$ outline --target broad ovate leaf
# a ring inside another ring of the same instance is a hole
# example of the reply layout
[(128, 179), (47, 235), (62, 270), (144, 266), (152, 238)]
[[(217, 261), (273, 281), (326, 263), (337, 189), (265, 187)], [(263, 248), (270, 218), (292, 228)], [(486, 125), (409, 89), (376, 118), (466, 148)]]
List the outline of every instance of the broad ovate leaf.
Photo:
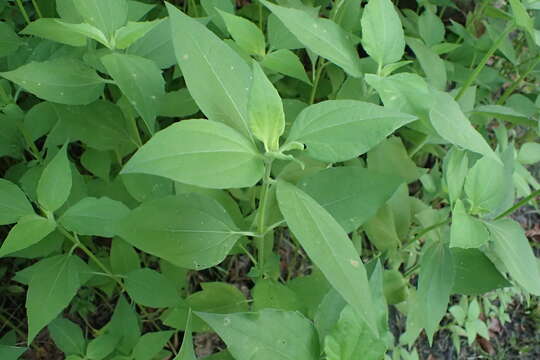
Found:
[(240, 236), (233, 221), (223, 207), (214, 199), (195, 193), (169, 196), (146, 202), (134, 210), (116, 226), (118, 235), (134, 246), (148, 253), (164, 259), (178, 266), (193, 269), (204, 269), (218, 264), (224, 259)]
[(251, 142), (235, 130), (223, 124), (211, 120), (185, 120), (172, 125), (156, 134), (142, 147), (137, 152), (124, 167), (122, 173), (142, 173), (161, 176), (180, 182), (210, 188), (234, 188), (251, 186), (261, 179), (264, 169), (264, 162), (262, 156)]
[(125, 283), (126, 290), (130, 297), (137, 303), (144, 306), (156, 308), (161, 308), (170, 307), (176, 305), (181, 299), (176, 290), (174, 283), (162, 274), (149, 268), (143, 268), (134, 270), (126, 274)]
[(294, 141), (304, 143), (307, 147), (306, 154), (321, 161), (334, 162), (345, 161), (360, 155), (368, 151), (400, 127), (415, 120), (415, 116), (388, 109), (371, 103), (353, 100), (328, 100), (305, 108), (298, 116), (294, 122), (289, 133), (288, 142)]
[(26, 196), (18, 186), (8, 180), (0, 179), (0, 225), (5, 225), (15, 223), (23, 216), (35, 213), (32, 207)]
[(329, 60), (342, 68), (350, 75), (354, 77), (358, 77), (362, 76), (358, 54), (352, 42), (351, 35), (344, 30), (337, 24), (331, 20), (312, 16), (307, 12), (302, 10), (275, 5), (267, 1), (260, 1), (267, 7), (282, 21), (285, 26), (306, 48), (318, 55)]
[(285, 117), (283, 109), (283, 105), (279, 94), (267, 77), (258, 63), (254, 62), (253, 69), (253, 79), (248, 104), (248, 110), (251, 130), (254, 136), (263, 142), (267, 151), (277, 151), (279, 147), (279, 137), (283, 134), (285, 127)]
[(264, 35), (256, 25), (250, 21), (242, 17), (234, 15), (233, 14), (216, 9), (222, 17), (229, 32), (239, 47), (248, 53), (253, 55), (264, 56), (266, 49), (266, 45)]
[(11, 71), (0, 73), (1, 76), (15, 83), (34, 95), (45, 100), (58, 103), (70, 105), (86, 105), (98, 99), (102, 94), (104, 86), (104, 79), (98, 76), (96, 71), (78, 60), (66, 58), (58, 58), (42, 62), (31, 62)]
[(402, 57), (404, 52), (405, 44), (404, 34), (400, 18), (391, 0), (369, 0), (363, 11), (361, 22), (362, 26), (362, 44), (367, 53), (381, 66), (399, 61)]
[(21, 217), (15, 226), (11, 229), (0, 248), (0, 257), (3, 257), (15, 252), (22, 250), (36, 244), (52, 232), (56, 227), (54, 220), (42, 217), (35, 214), (32, 214)]
[(53, 212), (60, 208), (67, 200), (70, 195), (72, 186), (72, 176), (70, 164), (67, 153), (67, 145), (64, 145), (46, 166), (42, 173), (37, 186), (37, 194), (38, 202), (48, 211)]
[(254, 313), (214, 314), (197, 312), (196, 314), (209, 324), (227, 344), (229, 352), (238, 360), (314, 360), (319, 358), (319, 349), (317, 335), (312, 323), (298, 312), (294, 312), (271, 309), (267, 309)]
[(289, 227), (315, 265), (317, 265), (331, 284), (366, 322), (372, 331), (377, 334), (376, 321), (373, 312), (373, 302), (366, 272), (361, 259), (346, 233), (336, 220), (319, 204), (307, 194), (295, 186), (284, 181), (279, 181), (277, 187), (277, 197), (280, 209)]
[(170, 24), (176, 57), (189, 90), (199, 107), (209, 119), (222, 122), (237, 130), (246, 137), (251, 138), (247, 110), (247, 104), (251, 79), (251, 70), (244, 60), (234, 50), (196, 20), (183, 13), (172, 5), (167, 3)]

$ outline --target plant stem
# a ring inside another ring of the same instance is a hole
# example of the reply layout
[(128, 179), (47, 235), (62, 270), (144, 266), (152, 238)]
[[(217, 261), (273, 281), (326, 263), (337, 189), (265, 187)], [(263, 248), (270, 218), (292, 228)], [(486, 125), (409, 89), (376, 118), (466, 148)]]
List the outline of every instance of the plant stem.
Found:
[(496, 104), (500, 105), (504, 104), (507, 99), (517, 88), (520, 85), (521, 81), (525, 79), (534, 69), (540, 62), (540, 56), (539, 56), (531, 63), (526, 71), (508, 87), (498, 100)]
[(495, 220), (498, 220), (506, 216), (511, 214), (515, 211), (522, 206), (526, 204), (532, 199), (533, 199), (537, 196), (540, 196), (540, 189), (538, 189), (522, 199), (514, 205), (496, 217)]
[(507, 36), (513, 30), (515, 26), (513, 22), (509, 22), (504, 30), (481, 60), (473, 72), (466, 81), (455, 98), (456, 101), (460, 99), (464, 95), (467, 90), (474, 82), (478, 76), (485, 66), (487, 62), (493, 55)]
[(23, 5), (21, 0), (16, 0), (18, 7), (23, 17), (27, 24), (30, 24), (30, 19)]
[(38, 17), (38, 18), (42, 18), (43, 16), (41, 11), (36, 1), (37, 0), (32, 0), (32, 4), (33, 4), (35, 10)]
[(319, 81), (321, 77), (325, 64), (325, 60), (321, 58), (320, 58), (317, 64), (317, 68), (315, 72), (315, 75), (313, 83), (312, 90), (310, 95), (309, 104), (313, 104), (315, 99), (317, 89)]
[(446, 224), (450, 222), (450, 218), (448, 218), (448, 219), (425, 228), (405, 244), (405, 248), (413, 244), (414, 243), (426, 234), (431, 231)]
[[(266, 161), (265, 173), (263, 178), (263, 182), (260, 194), (257, 218), (257, 233), (260, 235), (256, 239), (258, 259), (259, 268), (260, 270), (264, 269), (265, 257), (265, 251), (266, 215), (267, 206), (269, 189), (271, 182), (271, 172), (272, 164), (273, 160), (271, 159)], [(261, 271), (259, 276), (262, 277), (263, 276), (263, 272)]]

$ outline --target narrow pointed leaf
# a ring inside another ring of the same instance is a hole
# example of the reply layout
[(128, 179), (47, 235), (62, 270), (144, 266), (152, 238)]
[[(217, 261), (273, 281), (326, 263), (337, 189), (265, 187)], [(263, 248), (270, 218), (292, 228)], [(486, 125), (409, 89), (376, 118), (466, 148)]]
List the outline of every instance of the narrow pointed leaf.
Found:
[(35, 214), (31, 214), (22, 217), (15, 226), (11, 229), (0, 248), (0, 257), (8, 255), (14, 252), (22, 250), (31, 246), (39, 242), (52, 232), (56, 227), (54, 220), (45, 218)]
[(44, 169), (39, 180), (37, 188), (37, 195), (39, 203), (47, 210), (53, 212), (60, 208), (66, 201), (71, 193), (72, 183), (72, 177), (70, 164), (67, 153), (67, 145), (64, 145)]
[(34, 210), (25, 195), (19, 187), (10, 181), (4, 179), (0, 179), (0, 225), (5, 225), (17, 222), (22, 216), (33, 214)]

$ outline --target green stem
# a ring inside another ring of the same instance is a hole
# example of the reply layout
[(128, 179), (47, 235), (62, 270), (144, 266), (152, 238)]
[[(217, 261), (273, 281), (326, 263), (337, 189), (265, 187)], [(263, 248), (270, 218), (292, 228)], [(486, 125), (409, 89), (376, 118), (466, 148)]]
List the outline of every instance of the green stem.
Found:
[(317, 68), (315, 72), (315, 77), (313, 83), (312, 90), (310, 95), (309, 104), (313, 104), (315, 100), (316, 93), (318, 86), (325, 64), (325, 60), (321, 58), (320, 58), (317, 64)]
[(42, 156), (40, 152), (36, 146), (30, 135), (23, 124), (22, 123), (18, 123), (18, 128), (26, 142), (29, 150), (33, 157), (41, 163), (43, 160)]
[(466, 81), (455, 98), (456, 101), (460, 99), (464, 95), (468, 88), (472, 85), (479, 75), (485, 66), (488, 61), (493, 55), (507, 36), (513, 30), (515, 26), (513, 22), (509, 22), (504, 30), (481, 60), (473, 72)]
[(263, 27), (263, 6), (261, 2), (262, 1), (258, 1), (258, 10), (259, 22), (259, 26), (260, 30), (264, 32)]
[(504, 104), (507, 99), (517, 88), (520, 84), (534, 69), (540, 62), (540, 57), (538, 57), (531, 63), (526, 71), (508, 87), (498, 100), (496, 104), (500, 105)]
[(37, 0), (32, 0), (32, 3), (35, 9), (36, 13), (38, 17), (38, 18), (42, 18), (43, 16), (41, 11), (36, 1)]
[(271, 176), (272, 160), (268, 160), (266, 163), (265, 173), (263, 178), (263, 182), (261, 190), (257, 218), (257, 232), (259, 236), (255, 239), (257, 245), (258, 261), (260, 272), (260, 277), (263, 277), (263, 272), (265, 260), (265, 251), (266, 215), (267, 205), (268, 199), (268, 195), (271, 182)]
[(196, 4), (194, 0), (189, 0), (190, 4), (189, 8), (194, 10), (192, 11), (190, 11), (194, 17), (198, 17), (198, 12)]
[(526, 204), (532, 199), (533, 199), (537, 196), (540, 196), (540, 189), (538, 189), (530, 194), (526, 197), (525, 197), (514, 205), (496, 217), (495, 220), (498, 220), (506, 216), (511, 214), (515, 211), (522, 206)]
[(30, 19), (23, 5), (21, 0), (16, 0), (18, 6), (21, 13), (27, 24), (30, 24)]
[(405, 248), (413, 244), (422, 237), (429, 232), (450, 222), (450, 218), (448, 218), (448, 219), (425, 228), (405, 244)]

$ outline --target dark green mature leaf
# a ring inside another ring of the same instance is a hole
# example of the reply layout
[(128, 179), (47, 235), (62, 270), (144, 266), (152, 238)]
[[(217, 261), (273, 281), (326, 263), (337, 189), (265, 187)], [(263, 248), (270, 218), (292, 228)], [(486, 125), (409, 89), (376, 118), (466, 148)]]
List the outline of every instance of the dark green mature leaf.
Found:
[(502, 219), (493, 222), (487, 223), (488, 228), (491, 234), (492, 242), (492, 247), (496, 255), (503, 263), (511, 277), (515, 281), (529, 292), (535, 295), (540, 295), (540, 273), (537, 260), (527, 239), (521, 226), (513, 220), (509, 219)]
[(115, 334), (107, 332), (98, 336), (89, 342), (87, 348), (86, 353), (86, 357), (90, 360), (102, 360), (112, 353), (117, 346), (121, 338)]
[(499, 288), (507, 287), (512, 285), (500, 273), (492, 262), (478, 249), (468, 249), (452, 248), (451, 250), (454, 269), (455, 269), (455, 277), (452, 289), (452, 293), (468, 295), (480, 295)]
[(248, 124), (247, 105), (250, 84), (251, 71), (249, 67), (237, 53), (196, 20), (189, 17), (171, 5), (167, 4), (176, 57), (185, 79), (190, 92), (202, 111), (209, 119), (225, 123), (251, 139), (251, 135)]
[(175, 331), (160, 331), (158, 332), (153, 332), (144, 334), (139, 340), (133, 350), (133, 355), (134, 360), (153, 360), (157, 355), (163, 348), (167, 342), (174, 332)]
[(42, 217), (34, 214), (24, 216), (19, 219), (17, 224), (11, 229), (1, 246), (0, 251), (0, 257), (2, 257), (27, 248), (39, 242), (55, 230), (56, 224), (54, 220)]
[(56, 345), (66, 355), (85, 355), (86, 342), (80, 326), (64, 318), (58, 318), (48, 325), (49, 334), (50, 334)]
[(200, 110), (197, 105), (186, 88), (184, 88), (179, 90), (168, 92), (161, 98), (158, 115), (162, 116), (171, 117), (185, 117), (196, 113)]
[(2, 35), (0, 38), (0, 58), (10, 55), (16, 52), (18, 48), (24, 44), (23, 39), (19, 38), (10, 25), (5, 22), (0, 22), (0, 32)]
[(352, 243), (343, 229), (324, 208), (308, 195), (293, 185), (280, 180), (277, 186), (277, 196), (280, 209), (289, 227), (308, 255), (321, 270), (330, 283), (367, 323), (373, 332), (378, 333), (373, 312), (373, 305), (366, 272), (362, 262)]
[(111, 320), (107, 326), (108, 333), (109, 333), (115, 336), (119, 339), (118, 345), (116, 347), (117, 350), (124, 353), (130, 353), (138, 342), (141, 336), (141, 330), (138, 315), (134, 309), (134, 305), (130, 305), (122, 294), (118, 301)]
[(405, 45), (404, 34), (399, 16), (397, 13), (391, 0), (369, 0), (363, 11), (361, 22), (362, 26), (362, 44), (368, 54), (381, 66), (399, 61), (403, 56)]
[(160, 273), (148, 268), (134, 270), (126, 274), (125, 284), (127, 292), (135, 302), (144, 306), (159, 308), (170, 307), (176, 305), (180, 300), (179, 294), (177, 292), (174, 283)]
[(351, 166), (349, 167), (339, 167), (326, 169), (304, 178), (298, 183), (298, 187), (304, 191), (326, 209), (347, 232), (355, 230), (367, 220), (376, 214), (378, 209), (391, 197), (403, 180), (397, 177), (392, 177), (374, 172), (364, 168)]
[(123, 169), (122, 173), (143, 173), (162, 176), (181, 182), (208, 188), (228, 188), (252, 186), (263, 176), (263, 160), (255, 146), (239, 133), (225, 125), (217, 122), (205, 120), (189, 120), (174, 124), (159, 132), (134, 155)]
[(28, 318), (28, 343), (31, 343), (39, 331), (54, 319), (71, 301), (82, 284), (81, 276), (83, 272), (89, 272), (90, 270), (86, 264), (79, 257), (71, 255), (60, 255), (54, 257), (48, 258), (41, 261), (37, 264), (38, 268), (34, 271), (29, 283), (26, 301), (26, 305)]
[(283, 23), (287, 28), (304, 46), (318, 55), (329, 60), (342, 68), (350, 75), (356, 77), (362, 76), (359, 59), (350, 35), (334, 22), (328, 19), (310, 16), (307, 12), (301, 10), (279, 6), (263, 0), (261, 2), (273, 12)]
[(106, 197), (98, 198), (86, 197), (71, 207), (59, 218), (59, 223), (67, 229), (80, 235), (93, 235), (105, 237), (110, 237), (114, 236), (114, 225), (129, 214), (129, 208), (119, 201), (112, 200)]
[(147, 202), (132, 211), (130, 215), (119, 223), (117, 231), (119, 235), (131, 244), (146, 252), (164, 259), (178, 266), (193, 269), (203, 269), (216, 265), (224, 259), (240, 236), (233, 221), (222, 206), (216, 200), (194, 193), (165, 197)]
[(53, 212), (59, 209), (67, 200), (70, 195), (72, 186), (72, 176), (70, 164), (67, 153), (67, 143), (58, 152), (47, 165), (43, 171), (39, 180), (37, 188), (37, 197), (40, 204), (48, 211)]
[(143, 119), (148, 129), (152, 134), (155, 130), (155, 121), (158, 111), (161, 98), (165, 93), (165, 82), (161, 74), (161, 71), (154, 62), (139, 56), (115, 53), (101, 57), (101, 61), (113, 79), (120, 88), (123, 94), (127, 97), (131, 104)]
[(329, 100), (308, 107), (301, 112), (293, 124), (287, 142), (297, 141), (303, 143), (307, 146), (306, 153), (313, 158), (324, 161), (333, 162), (345, 161), (365, 153), (380, 142), (386, 137), (402, 126), (415, 120), (414, 116), (388, 109), (374, 104), (352, 100)]
[(128, 12), (128, 0), (73, 0), (76, 9), (86, 22), (94, 26), (104, 32), (107, 37), (109, 38), (113, 35), (114, 31), (122, 26), (127, 22)]
[(196, 314), (208, 323), (220, 336), (228, 346), (229, 352), (238, 360), (248, 360), (256, 358), (262, 360), (315, 360), (319, 358), (319, 351), (317, 335), (313, 326), (310, 321), (297, 312), (290, 312), (271, 309), (267, 309), (254, 313), (216, 314), (197, 312)]
[(38, 97), (48, 101), (71, 105), (83, 105), (88, 104), (98, 99), (102, 94), (104, 86), (104, 81), (94, 70), (78, 60), (65, 58), (58, 58), (56, 59), (40, 62), (31, 62), (12, 71), (0, 73), (1, 76), (15, 83)]
[(4, 179), (0, 179), (0, 225), (12, 224), (18, 221), (22, 216), (33, 214), (34, 210), (25, 195), (18, 186), (9, 181)]

